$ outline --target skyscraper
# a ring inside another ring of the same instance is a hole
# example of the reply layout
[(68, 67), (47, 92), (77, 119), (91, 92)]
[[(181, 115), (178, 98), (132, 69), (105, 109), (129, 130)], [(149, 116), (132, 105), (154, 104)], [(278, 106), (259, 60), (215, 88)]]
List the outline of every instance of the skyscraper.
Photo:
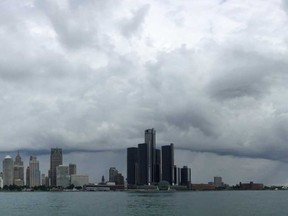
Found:
[(59, 186), (65, 188), (69, 186), (70, 182), (69, 171), (69, 167), (64, 165), (60, 165), (56, 167), (56, 174), (57, 178), (56, 179), (56, 184), (58, 188)]
[(141, 143), (143, 144), (138, 144), (138, 179), (137, 184), (140, 185), (148, 185), (149, 183), (149, 178), (148, 180), (149, 173), (150, 169), (149, 171), (148, 162), (148, 144), (146, 143)]
[(4, 185), (10, 186), (8, 185), (13, 185), (14, 181), (13, 183), (14, 177), (13, 179), (14, 169), (14, 163), (12, 157), (11, 157), (8, 155), (4, 158), (3, 163), (3, 185), (6, 186)]
[(30, 168), (31, 167), (27, 166), (26, 171), (26, 186), (29, 187), (30, 187)]
[(161, 148), (162, 150), (162, 180), (164, 181), (168, 181), (171, 185), (174, 184), (174, 147), (173, 143), (169, 144), (171, 145), (162, 146)]
[(14, 181), (13, 179), (15, 186), (17, 181), (22, 187), (24, 184), (24, 169), (23, 162), (19, 153), (18, 151), (16, 158), (15, 157), (14, 168), (14, 176), (13, 174)]
[(38, 161), (36, 156), (30, 156), (29, 164), (30, 172), (30, 187), (38, 186), (41, 185), (40, 180), (41, 174), (39, 168), (39, 161)]
[(135, 185), (137, 184), (138, 176), (138, 148), (136, 147), (130, 147), (132, 148), (127, 148), (127, 184), (130, 185)]
[(77, 174), (76, 171), (76, 164), (71, 164), (70, 162), (69, 167), (69, 175), (76, 175)]
[(49, 171), (50, 177), (50, 186), (57, 186), (56, 181), (57, 177), (56, 172), (56, 167), (60, 165), (62, 165), (63, 161), (62, 154), (62, 149), (58, 148), (51, 148), (50, 161), (50, 173)]
[(156, 182), (156, 132), (153, 127), (152, 129), (146, 129), (145, 132), (145, 142), (147, 145), (148, 150), (147, 151), (147, 156), (148, 172), (147, 176), (148, 184), (150, 184)]
[(189, 187), (191, 186), (191, 168), (186, 167), (188, 166), (183, 166), (183, 168), (181, 168), (181, 185), (185, 185)]
[(156, 165), (155, 170), (156, 168), (156, 174), (154, 182), (158, 183), (159, 182), (162, 180), (162, 165), (161, 167), (162, 162), (161, 151), (160, 149), (156, 149)]

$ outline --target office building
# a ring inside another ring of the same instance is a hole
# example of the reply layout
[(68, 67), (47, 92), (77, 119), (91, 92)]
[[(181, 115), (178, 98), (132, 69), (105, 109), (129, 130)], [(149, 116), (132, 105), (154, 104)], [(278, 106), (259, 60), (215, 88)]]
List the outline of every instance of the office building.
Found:
[(31, 187), (40, 186), (40, 176), (41, 176), (39, 168), (39, 161), (38, 161), (36, 156), (30, 156), (29, 164), (30, 172), (30, 181), (29, 186)]
[(222, 187), (223, 186), (222, 177), (220, 177), (216, 176), (215, 178), (214, 176), (214, 185), (217, 189), (217, 187)]
[(264, 189), (264, 185), (261, 183), (253, 183), (255, 182), (244, 183), (240, 182), (239, 185), (239, 189), (242, 190), (262, 190)]
[(117, 173), (114, 177), (115, 186), (116, 185), (124, 185), (124, 177), (121, 173)]
[(151, 184), (156, 182), (156, 131), (152, 128), (153, 129), (149, 129), (145, 130), (145, 142), (147, 145), (147, 167), (148, 165), (147, 180), (148, 184)]
[(41, 174), (41, 185), (45, 186), (46, 184), (46, 178), (45, 174)]
[(186, 185), (187, 187), (191, 187), (191, 168), (186, 167), (188, 166), (183, 166), (183, 168), (181, 168), (181, 185)]
[(0, 177), (0, 188), (3, 188), (4, 184), (3, 186), (3, 179), (4, 178)]
[(14, 181), (13, 183), (14, 177), (13, 179), (14, 169), (14, 163), (12, 157), (11, 157), (8, 155), (4, 158), (3, 163), (3, 185), (6, 186), (4, 185), (10, 186), (8, 185), (13, 185)]
[(149, 183), (149, 175), (148, 158), (148, 144), (146, 143), (141, 143), (143, 144), (138, 144), (138, 179), (137, 184), (140, 185), (148, 185)]
[(175, 185), (179, 185), (180, 183), (180, 178), (181, 180), (180, 176), (182, 175), (179, 175), (179, 170), (178, 172), (179, 168), (178, 169), (176, 165), (174, 165), (174, 183)]
[(74, 187), (78, 187), (79, 186), (83, 187), (84, 185), (88, 185), (89, 183), (89, 176), (87, 175), (74, 175), (74, 174), (70, 176), (71, 180), (71, 185), (74, 185)]
[(136, 185), (138, 180), (138, 148), (136, 147), (130, 147), (132, 148), (127, 148), (127, 184), (130, 185)]
[(50, 172), (49, 170), (50, 177), (49, 175), (50, 181), (50, 186), (54, 187), (57, 186), (56, 182), (57, 178), (56, 169), (57, 166), (62, 165), (63, 161), (62, 153), (62, 149), (58, 148), (53, 148), (51, 149), (50, 160)]
[(57, 187), (61, 187), (65, 188), (69, 186), (70, 184), (69, 167), (64, 165), (60, 165), (56, 167), (56, 185)]
[(172, 186), (174, 183), (174, 145), (172, 144), (168, 145), (166, 145), (161, 147), (162, 153), (162, 181), (166, 181), (170, 183)]
[(162, 164), (161, 160), (162, 162), (161, 151), (160, 149), (156, 149), (155, 151), (156, 153), (156, 157), (155, 172), (156, 173), (154, 181), (156, 183), (160, 182), (162, 178), (162, 165), (160, 164)]
[(31, 167), (27, 166), (26, 171), (26, 186), (29, 187), (30, 187), (30, 168)]
[(110, 167), (109, 172), (109, 182), (115, 182), (115, 176), (118, 174), (118, 170), (114, 167)]
[[(14, 172), (13, 176), (14, 180), (13, 180), (15, 185), (23, 186), (24, 184), (24, 167), (23, 162), (19, 153), (18, 151), (16, 158), (15, 157), (14, 168)], [(16, 183), (17, 181), (17, 185)]]
[(70, 162), (69, 167), (69, 175), (76, 175), (77, 174), (76, 169), (76, 164), (71, 164)]

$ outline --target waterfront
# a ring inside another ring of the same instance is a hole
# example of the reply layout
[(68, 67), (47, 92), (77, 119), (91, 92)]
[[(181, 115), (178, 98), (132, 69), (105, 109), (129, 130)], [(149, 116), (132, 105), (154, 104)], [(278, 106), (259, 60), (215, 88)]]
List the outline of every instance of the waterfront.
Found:
[(231, 216), (258, 216), (287, 215), (288, 209), (288, 191), (217, 191), (213, 192), (186, 192), (164, 193), (138, 193), (116, 192), (20, 192), (4, 192), (0, 193), (0, 211), (1, 215), (20, 215), (24, 216), (39, 215), (103, 215), (107, 216), (114, 215), (120, 216), (129, 215), (135, 215), (139, 216), (150, 215), (180, 216), (187, 215), (208, 216), (212, 215)]

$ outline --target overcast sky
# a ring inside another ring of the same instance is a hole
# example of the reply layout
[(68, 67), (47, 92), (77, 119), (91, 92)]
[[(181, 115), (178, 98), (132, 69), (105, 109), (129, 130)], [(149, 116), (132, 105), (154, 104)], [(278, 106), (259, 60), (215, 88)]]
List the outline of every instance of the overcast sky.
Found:
[(288, 0), (185, 0), (181, 1), (167, 0), (116, 0), (72, 0), (68, 1), (46, 0), (0, 0), (0, 148), (2, 158), (8, 153), (14, 157), (19, 149), (27, 166), (30, 153), (39, 156), (42, 172), (47, 174), (50, 147), (63, 147), (65, 163), (77, 163), (79, 173), (90, 174), (90, 181), (99, 181), (102, 175), (108, 176), (109, 166), (115, 166), (126, 176), (126, 149), (144, 141), (144, 129), (153, 128), (157, 131), (157, 147), (174, 142), (176, 149), (175, 156), (177, 166), (189, 165), (192, 169), (192, 182), (210, 182), (214, 176), (222, 176), (224, 181), (231, 184), (248, 181), (262, 182), (266, 184), (288, 184), (288, 27)]

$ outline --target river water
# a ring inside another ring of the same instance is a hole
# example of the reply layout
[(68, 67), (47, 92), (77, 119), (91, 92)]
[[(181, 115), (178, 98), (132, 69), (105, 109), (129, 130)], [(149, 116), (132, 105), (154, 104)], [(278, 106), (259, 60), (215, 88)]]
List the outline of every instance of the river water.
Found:
[(91, 215), (108, 216), (112, 215), (119, 216), (125, 215), (145, 216), (149, 215), (182, 216), (211, 216), (266, 216), (270, 215), (277, 216), (288, 215), (288, 191), (219, 191), (217, 192), (186, 192), (164, 193), (139, 193), (117, 192), (0, 192), (0, 215), (42, 216), (51, 215)]

